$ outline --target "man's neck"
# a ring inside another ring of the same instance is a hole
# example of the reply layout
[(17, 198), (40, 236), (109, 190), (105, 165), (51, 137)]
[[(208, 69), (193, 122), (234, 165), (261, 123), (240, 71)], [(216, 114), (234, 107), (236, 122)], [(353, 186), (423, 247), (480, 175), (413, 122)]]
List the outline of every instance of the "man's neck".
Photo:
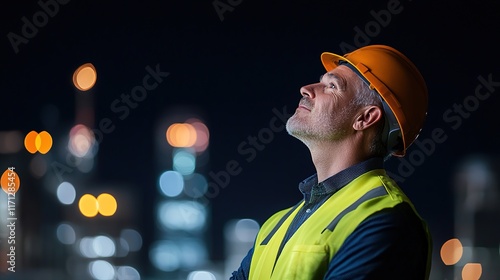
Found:
[(319, 143), (312, 145), (308, 145), (311, 153), (312, 160), (317, 172), (318, 182), (321, 182), (330, 177), (345, 169), (366, 159), (368, 157), (362, 153), (364, 152), (353, 148), (357, 146), (352, 143), (348, 143), (348, 141), (344, 141), (343, 143)]

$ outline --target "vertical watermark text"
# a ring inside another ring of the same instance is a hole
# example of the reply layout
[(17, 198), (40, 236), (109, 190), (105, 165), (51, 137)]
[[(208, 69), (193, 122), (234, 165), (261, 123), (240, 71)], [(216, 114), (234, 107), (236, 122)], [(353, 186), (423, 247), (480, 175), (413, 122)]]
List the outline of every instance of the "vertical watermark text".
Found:
[(8, 234), (7, 235), (7, 240), (6, 244), (7, 250), (6, 256), (7, 256), (8, 271), (12, 272), (16, 272), (16, 225), (17, 221), (16, 208), (16, 194), (19, 189), (20, 185), (20, 180), (18, 175), (15, 171), (15, 167), (10, 167), (2, 174), (0, 182), (2, 188), (7, 195), (7, 200), (5, 204), (7, 209), (7, 213), (6, 224)]

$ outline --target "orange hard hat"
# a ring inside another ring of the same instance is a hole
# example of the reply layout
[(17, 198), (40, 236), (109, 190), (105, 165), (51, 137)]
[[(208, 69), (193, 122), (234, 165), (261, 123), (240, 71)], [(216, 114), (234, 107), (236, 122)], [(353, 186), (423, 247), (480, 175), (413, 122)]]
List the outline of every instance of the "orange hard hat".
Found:
[(343, 64), (349, 67), (361, 77), (371, 88), (376, 90), (382, 98), (386, 115), (386, 122), (389, 122), (388, 141), (393, 143), (388, 146), (389, 152), (396, 156), (404, 156), (408, 147), (414, 142), (421, 130), (427, 114), (428, 100), (428, 92), (426, 84), (421, 74), (414, 64), (404, 55), (394, 48), (384, 45), (369, 45), (353, 51), (342, 56), (327, 52), (321, 53), (321, 60), (327, 72)]

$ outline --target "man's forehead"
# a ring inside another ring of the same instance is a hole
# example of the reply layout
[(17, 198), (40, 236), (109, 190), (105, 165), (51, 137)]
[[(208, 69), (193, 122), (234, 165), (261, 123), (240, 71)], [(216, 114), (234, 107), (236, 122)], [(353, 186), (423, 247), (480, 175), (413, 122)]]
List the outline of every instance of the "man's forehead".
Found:
[(351, 78), (355, 76), (357, 76), (349, 67), (342, 65), (340, 65), (324, 74), (328, 76), (328, 77), (337, 78)]

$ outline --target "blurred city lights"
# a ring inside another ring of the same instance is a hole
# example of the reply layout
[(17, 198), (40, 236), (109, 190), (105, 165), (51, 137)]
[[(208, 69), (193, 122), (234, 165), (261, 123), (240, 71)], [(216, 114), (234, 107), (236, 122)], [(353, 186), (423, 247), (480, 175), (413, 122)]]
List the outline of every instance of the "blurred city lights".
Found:
[(75, 243), (76, 239), (76, 233), (74, 229), (71, 225), (64, 223), (63, 223), (58, 226), (56, 231), (56, 235), (59, 241), (63, 244), (70, 245)]
[(83, 238), (79, 240), (78, 244), (79, 252), (83, 257), (90, 258), (97, 258), (98, 256), (94, 249), (93, 244), (94, 237), (83, 237)]
[(2, 173), (2, 174), (0, 178), (0, 183), (2, 190), (6, 193), (17, 193), (20, 187), (20, 178), (16, 171), (9, 168)]
[(459, 239), (454, 238), (447, 241), (442, 245), (440, 253), (443, 263), (447, 265), (453, 265), (457, 263), (461, 258), (463, 254), (463, 248), (462, 244)]
[(192, 198), (198, 198), (203, 196), (206, 192), (208, 188), (208, 183), (205, 176), (201, 174), (197, 173), (193, 173), (185, 178), (185, 180), (184, 193), (188, 196)]
[(92, 217), (96, 216), (98, 212), (98, 208), (99, 208), (97, 199), (93, 196), (89, 194), (85, 194), (80, 198), (79, 203), (79, 208), (82, 214), (87, 217)]
[(74, 156), (79, 157), (83, 157), (90, 153), (90, 157), (94, 155), (93, 152), (94, 146), (96, 142), (94, 134), (88, 127), (82, 124), (77, 124), (70, 130), (69, 137), (68, 149)]
[(81, 91), (86, 91), (90, 89), (94, 86), (96, 82), (97, 76), (96, 70), (93, 64), (89, 63), (85, 63), (76, 69), (73, 75), (73, 83), (75, 87)]
[(102, 260), (97, 260), (89, 263), (89, 270), (90, 274), (94, 279), (99, 280), (113, 280), (115, 277), (115, 270), (113, 266), (109, 262)]
[(179, 195), (182, 191), (184, 187), (184, 180), (182, 174), (176, 171), (172, 171), (170, 170), (163, 172), (160, 176), (159, 181), (159, 185), (161, 192), (165, 195), (169, 197), (175, 197)]
[(208, 271), (193, 271), (188, 274), (187, 280), (216, 280), (216, 279), (215, 275)]
[(185, 149), (177, 149), (174, 151), (173, 158), (173, 168), (176, 172), (177, 171), (183, 175), (188, 175), (193, 173), (195, 169), (196, 165), (196, 158), (194, 154), (189, 151), (191, 150)]
[(111, 216), (116, 213), (117, 208), (117, 204), (116, 200), (112, 195), (107, 193), (102, 193), (104, 194), (100, 194), (97, 198), (98, 211), (101, 215), (106, 216)]
[(462, 270), (462, 279), (465, 280), (479, 280), (482, 274), (482, 265), (479, 263), (468, 263), (466, 264), (465, 264)]
[(151, 261), (155, 267), (163, 271), (172, 271), (180, 269), (191, 269), (201, 265), (206, 262), (208, 254), (206, 246), (198, 239), (183, 238), (175, 241), (169, 240), (165, 240), (159, 241), (153, 245), (150, 251), (150, 257)]
[(131, 252), (139, 251), (141, 249), (142, 245), (142, 237), (140, 233), (133, 229), (123, 229), (120, 234), (120, 239), (122, 239), (127, 243), (128, 247)]
[(112, 239), (106, 236), (102, 235), (95, 237), (92, 242), (92, 245), (93, 249), (97, 256), (102, 257), (110, 257), (114, 255), (116, 250), (116, 248), (115, 244)]
[(197, 137), (196, 130), (191, 124), (187, 123), (174, 123), (168, 127), (166, 133), (166, 137), (169, 144), (174, 147), (192, 147), (196, 143)]
[(180, 248), (180, 253), (181, 267), (184, 269), (192, 269), (201, 266), (206, 260), (208, 256), (207, 249), (202, 240), (197, 238), (184, 238), (177, 240), (177, 243)]
[(22, 134), (20, 131), (0, 131), (0, 153), (3, 154), (15, 153), (19, 152), (22, 148), (23, 145)]
[(74, 187), (71, 183), (67, 182), (62, 182), (57, 188), (57, 197), (62, 204), (69, 205), (73, 203), (76, 197), (76, 191)]
[(250, 219), (241, 219), (237, 221), (235, 225), (234, 230), (235, 237), (239, 240), (243, 242), (253, 242), (257, 234), (260, 227), (256, 220)]
[(179, 269), (181, 264), (180, 255), (180, 250), (176, 243), (172, 241), (167, 240), (163, 240), (153, 244), (149, 253), (150, 260), (153, 265), (158, 269), (162, 271), (167, 271), (165, 272), (173, 271)]
[(35, 131), (30, 131), (26, 136), (24, 140), (24, 144), (27, 151), (33, 154), (37, 152), (37, 151), (41, 153), (42, 154), (46, 154), (51, 149), (53, 142), (52, 137), (47, 131), (43, 131), (39, 133)]
[(199, 203), (192, 201), (167, 201), (161, 203), (158, 208), (158, 212), (157, 216), (161, 225), (165, 227), (166, 229), (192, 231), (200, 230), (206, 225), (206, 209)]
[(195, 128), (196, 132), (196, 140), (193, 146), (193, 147), (197, 153), (200, 153), (206, 150), (208, 146), (209, 142), (209, 131), (206, 125), (201, 121), (197, 119), (191, 119), (186, 121), (186, 122), (190, 124)]
[(141, 278), (139, 272), (134, 268), (130, 266), (118, 266), (116, 270), (116, 279), (119, 280), (140, 280)]

